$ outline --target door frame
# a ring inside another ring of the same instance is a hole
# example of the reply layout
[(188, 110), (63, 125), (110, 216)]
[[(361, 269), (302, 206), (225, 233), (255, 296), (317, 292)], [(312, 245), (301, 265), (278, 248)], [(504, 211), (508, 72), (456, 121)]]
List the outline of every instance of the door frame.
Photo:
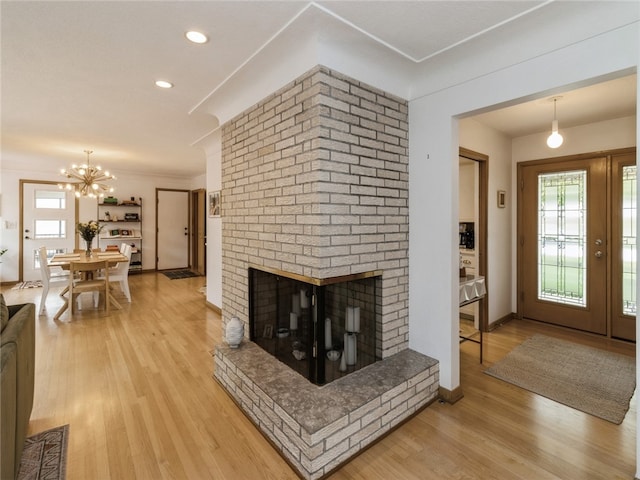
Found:
[(478, 303), (479, 323), (478, 321), (480, 331), (485, 332), (489, 331), (488, 313), (489, 297), (490, 293), (488, 273), (487, 243), (488, 237), (488, 200), (489, 156), (463, 147), (459, 147), (459, 156), (474, 161), (478, 163), (478, 227), (475, 234), (478, 238), (478, 275), (485, 277), (485, 284), (487, 288), (487, 293)]
[[(190, 196), (190, 220), (191, 250), (190, 261), (192, 270), (202, 275), (206, 275), (206, 224), (207, 212), (206, 203), (207, 201), (206, 188), (192, 190)], [(199, 266), (200, 262), (202, 265), (202, 272)]]
[[(155, 270), (158, 271), (159, 251), (158, 239), (159, 235), (159, 192), (183, 192), (187, 194), (187, 203), (188, 207), (187, 216), (188, 219), (192, 219), (191, 206), (191, 191), (187, 189), (167, 188), (156, 188), (155, 191), (155, 260)], [(191, 242), (187, 240), (187, 268), (191, 269)], [(188, 220), (187, 224), (191, 229), (190, 220)]]
[[(23, 273), (24, 233), (24, 188), (25, 184), (54, 185), (60, 185), (60, 182), (55, 181), (20, 179), (19, 182), (19, 230), (20, 234), (18, 248), (18, 256), (19, 260), (18, 271), (18, 281), (23, 281)], [(78, 198), (74, 196), (74, 225), (77, 225), (79, 218), (79, 202)], [(74, 237), (74, 246), (77, 247), (77, 236)]]
[[(606, 301), (607, 306), (605, 314), (606, 320), (605, 333), (601, 335), (612, 339), (612, 312), (611, 303), (614, 293), (612, 273), (612, 237), (611, 218), (613, 214), (612, 208), (614, 203), (610, 197), (611, 187), (611, 165), (613, 157), (636, 152), (636, 147), (615, 149), (539, 159), (521, 162), (517, 163), (517, 220), (516, 263), (517, 293), (516, 298), (517, 302), (516, 316), (519, 320), (523, 318), (524, 270), (524, 262), (522, 245), (524, 227), (522, 223), (524, 205), (521, 197), (522, 193), (522, 168), (539, 164), (577, 160), (586, 160), (598, 157), (606, 157), (608, 162), (607, 167), (607, 199), (606, 212), (607, 220), (606, 257), (608, 261), (606, 279), (607, 283)], [(566, 327), (558, 326), (562, 328), (572, 328)]]

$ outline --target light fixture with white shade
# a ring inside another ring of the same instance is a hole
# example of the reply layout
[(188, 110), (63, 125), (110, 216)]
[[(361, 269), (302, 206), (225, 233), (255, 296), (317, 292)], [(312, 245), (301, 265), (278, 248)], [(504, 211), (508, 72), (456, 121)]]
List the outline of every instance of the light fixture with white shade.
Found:
[(558, 123), (556, 115), (556, 106), (557, 100), (562, 97), (554, 97), (552, 99), (554, 103), (554, 115), (552, 123), (552, 132), (547, 139), (547, 143), (548, 147), (553, 148), (557, 148), (561, 146), (563, 142), (563, 137), (558, 131)]
[(114, 188), (104, 183), (104, 182), (117, 179), (107, 171), (103, 171), (100, 166), (91, 165), (89, 155), (94, 152), (90, 150), (83, 150), (87, 155), (87, 160), (86, 164), (78, 165), (72, 165), (71, 169), (61, 169), (61, 174), (70, 179), (77, 180), (58, 185), (60, 189), (73, 190), (76, 197), (88, 197), (92, 198), (103, 197), (107, 193), (113, 192)]

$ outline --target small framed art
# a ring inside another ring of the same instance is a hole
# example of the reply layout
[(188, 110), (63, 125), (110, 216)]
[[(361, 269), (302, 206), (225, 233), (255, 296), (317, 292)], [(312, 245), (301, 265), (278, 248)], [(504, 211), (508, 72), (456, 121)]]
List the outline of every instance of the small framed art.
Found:
[(497, 193), (497, 204), (498, 208), (505, 208), (506, 204), (506, 192), (503, 190), (498, 190)]
[(214, 191), (209, 193), (209, 217), (221, 217), (221, 191)]

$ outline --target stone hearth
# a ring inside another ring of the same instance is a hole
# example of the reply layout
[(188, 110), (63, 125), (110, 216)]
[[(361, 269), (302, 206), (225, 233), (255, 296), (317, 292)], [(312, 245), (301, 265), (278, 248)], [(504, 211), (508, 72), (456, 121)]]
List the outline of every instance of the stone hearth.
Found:
[(434, 400), (438, 393), (439, 366), (437, 361), (408, 349), (375, 363), (324, 386), (316, 386), (251, 342), (243, 342), (239, 349), (232, 349), (222, 344), (216, 348), (214, 375), (245, 413), (272, 443), (303, 479), (314, 480), (324, 476)]

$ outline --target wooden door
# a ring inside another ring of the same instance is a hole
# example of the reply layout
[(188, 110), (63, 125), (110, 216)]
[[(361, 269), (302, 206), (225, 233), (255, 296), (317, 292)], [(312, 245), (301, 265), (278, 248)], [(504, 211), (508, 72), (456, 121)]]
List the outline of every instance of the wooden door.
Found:
[(201, 275), (206, 275), (206, 205), (207, 207), (206, 192), (203, 188), (191, 192), (191, 266), (193, 271)]
[(636, 206), (637, 198), (636, 156), (635, 152), (612, 155), (612, 214), (612, 234), (611, 277), (612, 281), (611, 302), (611, 336), (636, 341), (636, 228), (637, 210)]
[(519, 206), (519, 275), (520, 279), (519, 308), (524, 317), (601, 334), (607, 334), (607, 264), (608, 260), (607, 197), (607, 156), (596, 156), (563, 161), (537, 162), (519, 166), (520, 197)]

